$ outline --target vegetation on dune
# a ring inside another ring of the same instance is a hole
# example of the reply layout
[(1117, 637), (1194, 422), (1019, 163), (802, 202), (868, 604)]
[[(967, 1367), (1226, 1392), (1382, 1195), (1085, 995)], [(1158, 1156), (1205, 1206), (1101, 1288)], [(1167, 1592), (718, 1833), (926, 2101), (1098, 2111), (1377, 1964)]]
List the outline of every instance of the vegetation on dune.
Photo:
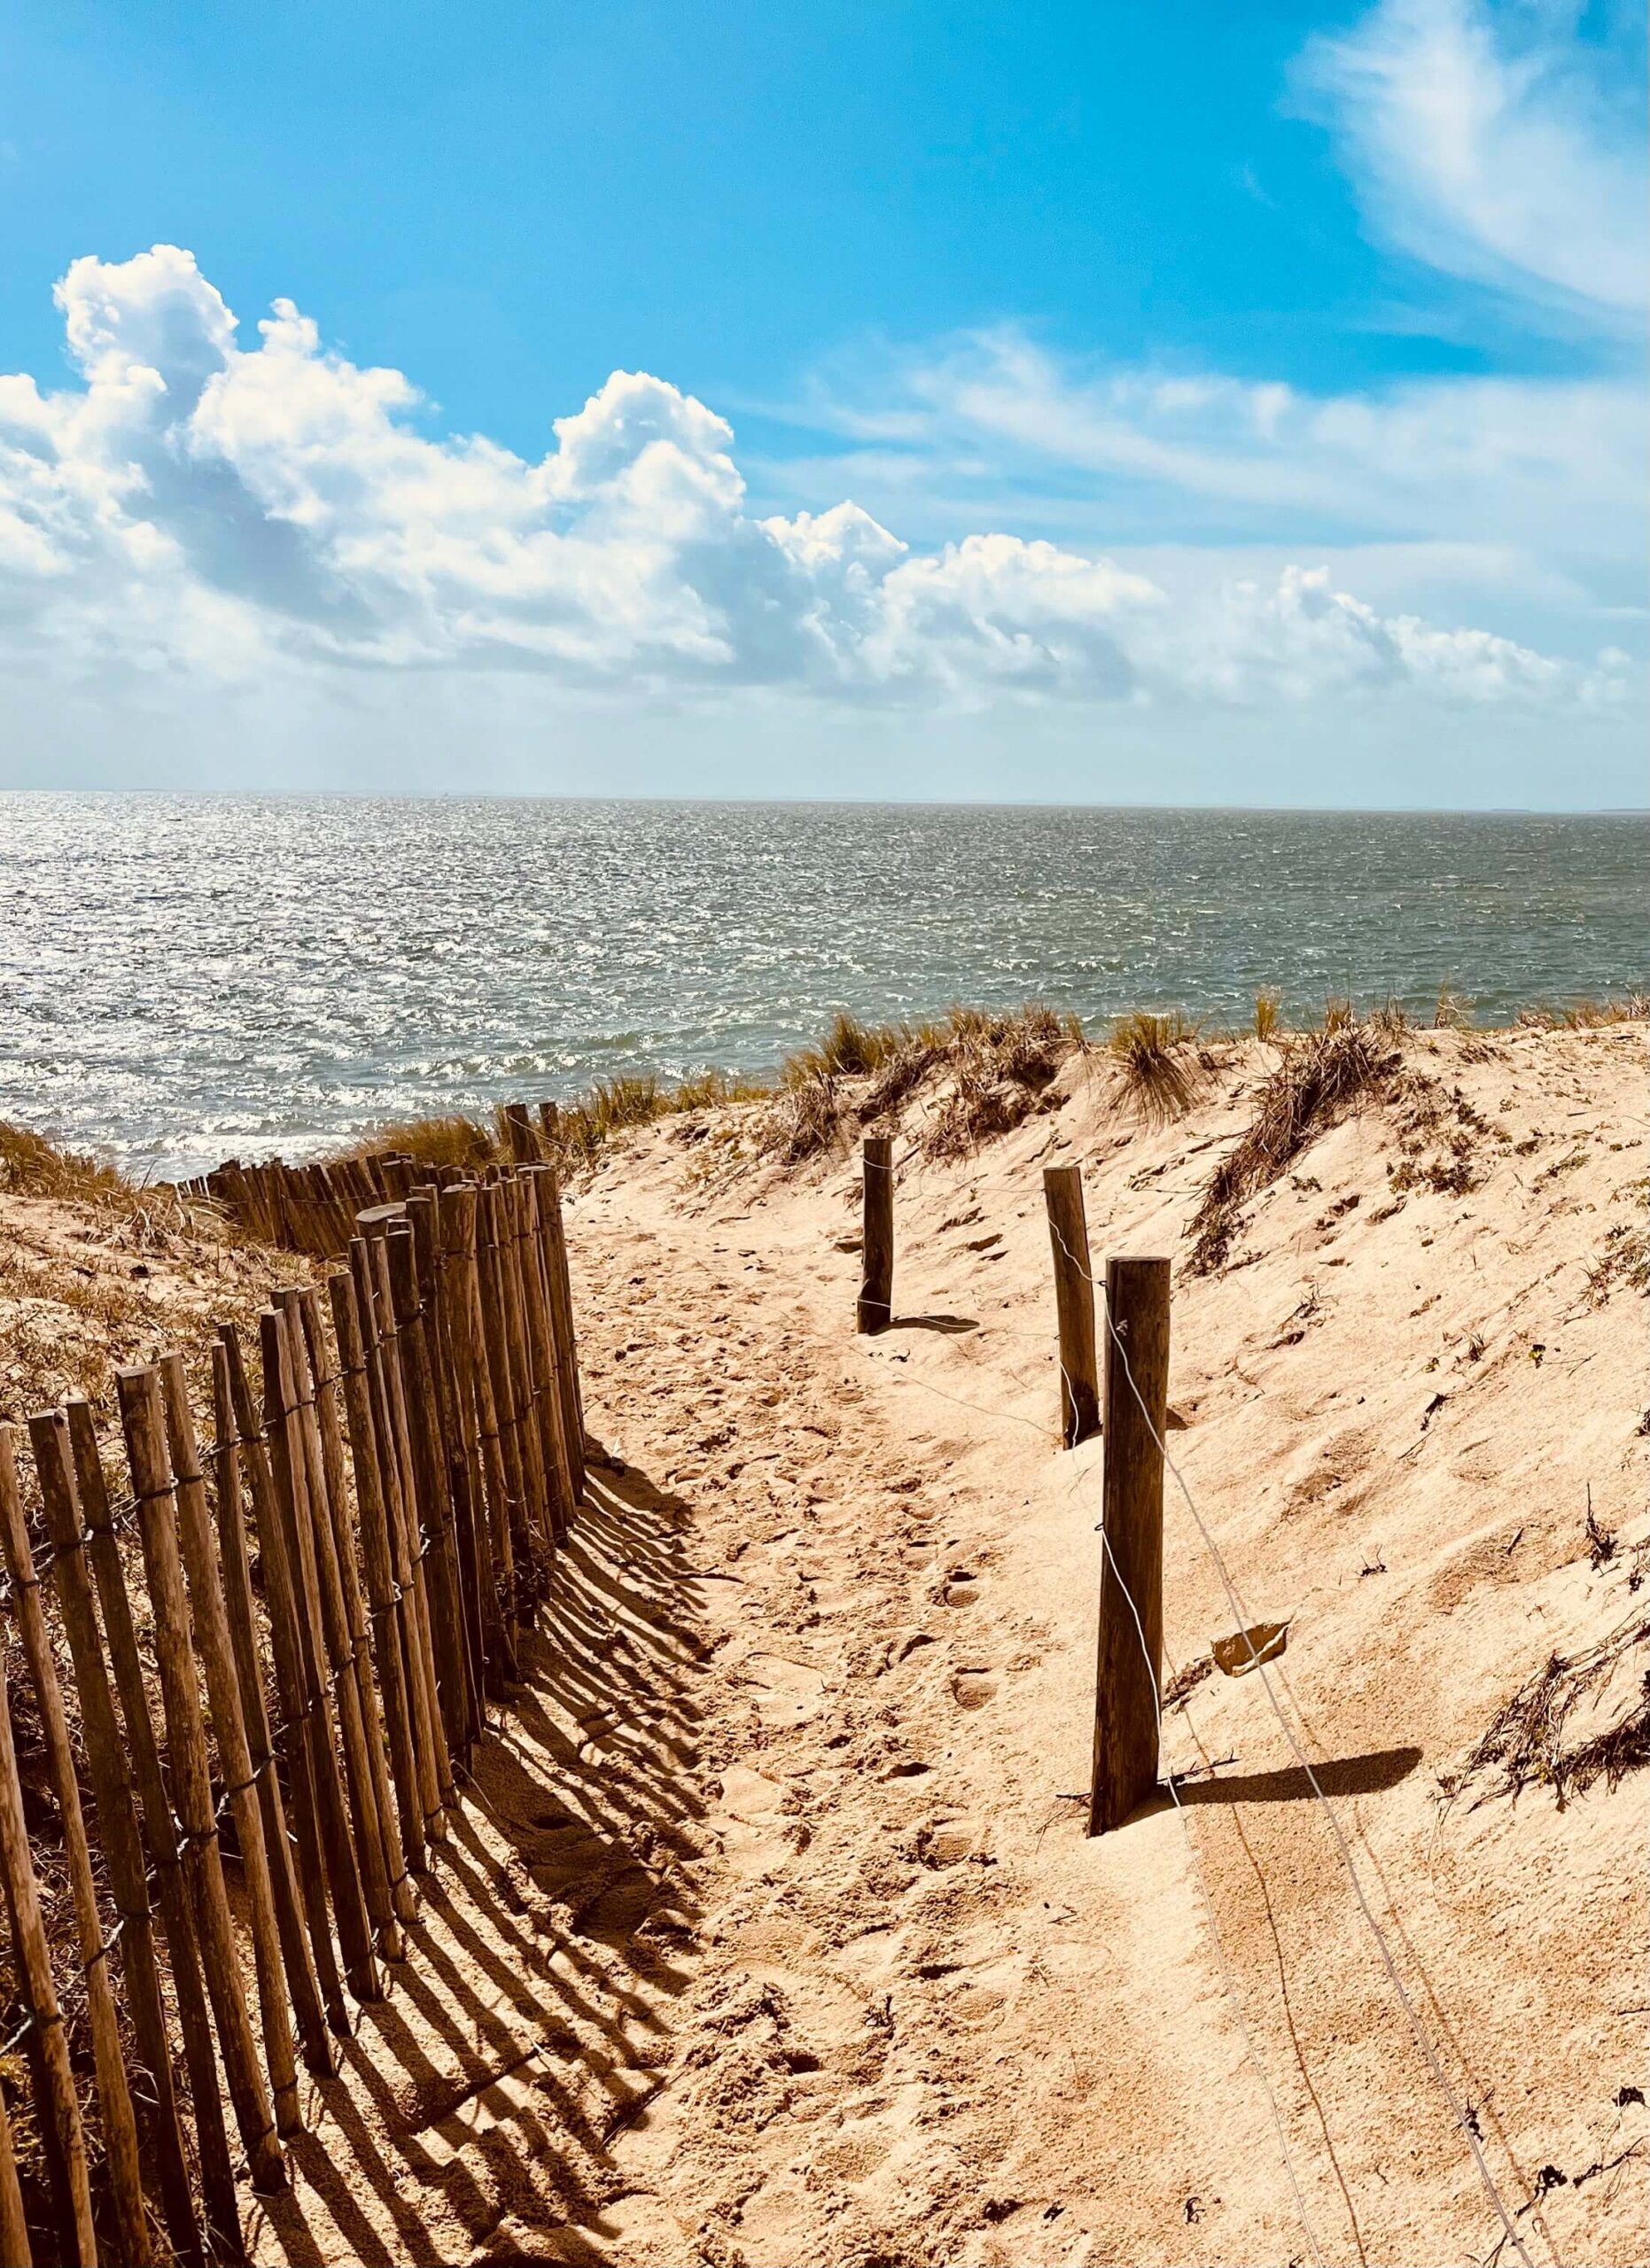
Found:
[[(651, 1074), (618, 1074), (559, 1109), (544, 1153), (570, 1169), (593, 1167), (614, 1135), (669, 1117), (747, 1103), (765, 1106), (750, 1122), (748, 1138), (756, 1153), (790, 1166), (826, 1154), (868, 1127), (892, 1125), (918, 1091), (930, 1089), (917, 1143), (933, 1160), (957, 1159), (1023, 1122), (1069, 1057), (1091, 1049), (1079, 1018), (1034, 1002), (1012, 1011), (953, 1007), (940, 1017), (871, 1024), (843, 1008), (819, 1040), (785, 1057), (774, 1077), (762, 1081), (710, 1068), (672, 1084)], [(1283, 1053), (1275, 1099), (1264, 1106), (1255, 1138), (1263, 1149), (1293, 1108), (1336, 1114), (1357, 1084), (1364, 1056), (1413, 1029), (1403, 1003), (1390, 996), (1361, 1014), (1350, 998), (1330, 997), (1317, 1023), (1304, 1029), (1286, 1028), (1278, 989), (1257, 990), (1249, 1029), (1256, 1039)], [(1117, 1016), (1099, 1053), (1114, 1072), (1118, 1096), (1149, 1124), (1169, 1123), (1196, 1104), (1218, 1063), (1197, 1021), (1171, 1008)], [(380, 1127), (337, 1154), (395, 1152), (427, 1164), (470, 1171), (512, 1154), (502, 1109), (487, 1119), (455, 1113)], [(1520, 1024), (1584, 1029), (1646, 1016), (1650, 999), (1631, 992), (1617, 998), (1521, 1011)], [(1471, 1003), (1444, 984), (1428, 1019), (1436, 1029), (1469, 1029)], [(1195, 1267), (1220, 1266), (1225, 1249), (1214, 1214), (1198, 1223)], [(1217, 1202), (1223, 1210), (1234, 1220), (1238, 1199)], [(1346, 1035), (1343, 1048), (1324, 1046)]]
[(90, 1157), (61, 1148), (42, 1135), (13, 1124), (0, 1122), (0, 1192), (16, 1195), (44, 1197), (85, 1203), (114, 1204), (124, 1210), (138, 1201), (142, 1192), (114, 1169)]
[[(1068, 1056), (1087, 1046), (1079, 1021), (1038, 1003), (1008, 1012), (954, 1007), (941, 1020), (869, 1028), (840, 1014), (822, 1044), (791, 1055), (782, 1068), (779, 1091), (760, 1130), (759, 1145), (790, 1164), (827, 1153), (853, 1130), (891, 1120), (919, 1086), (931, 1078), (943, 1087), (919, 1140), (925, 1153), (937, 1159), (960, 1157), (1022, 1122)], [(868, 1077), (864, 1091), (844, 1092), (843, 1082)]]
[(1177, 1011), (1164, 1014), (1139, 1011), (1116, 1021), (1107, 1047), (1120, 1071), (1124, 1095), (1149, 1123), (1162, 1124), (1185, 1115), (1202, 1091), (1208, 1066), (1195, 1052), (1200, 1028)]
[[(1650, 1639), (1650, 1619), (1638, 1613), (1595, 1644), (1570, 1657), (1555, 1652), (1500, 1710), (1473, 1751), (1461, 1775), (1440, 1782), (1447, 1796), (1456, 1794), (1468, 1779), (1495, 1772), (1499, 1783), (1489, 1791), (1514, 1796), (1532, 1784), (1550, 1789), (1560, 1809), (1599, 1780), (1613, 1789), (1627, 1772), (1650, 1762), (1650, 1676), (1643, 1669), (1644, 1647)], [(1607, 1558), (1614, 1554), (1615, 1540), (1599, 1531), (1593, 1547)]]
[(1636, 991), (1599, 1000), (1582, 1000), (1561, 1006), (1537, 1003), (1519, 1010), (1515, 1021), (1520, 1028), (1589, 1029), (1623, 1022), (1644, 1021), (1650, 1014), (1650, 996)]
[(1194, 1240), (1190, 1265), (1195, 1273), (1211, 1272), (1223, 1265), (1241, 1224), (1241, 1208), (1249, 1199), (1277, 1180), (1310, 1142), (1389, 1077), (1397, 1061), (1371, 1029), (1358, 1022), (1337, 1021), (1292, 1040), (1278, 1069), (1261, 1085), (1251, 1125), (1211, 1175), (1188, 1231)]

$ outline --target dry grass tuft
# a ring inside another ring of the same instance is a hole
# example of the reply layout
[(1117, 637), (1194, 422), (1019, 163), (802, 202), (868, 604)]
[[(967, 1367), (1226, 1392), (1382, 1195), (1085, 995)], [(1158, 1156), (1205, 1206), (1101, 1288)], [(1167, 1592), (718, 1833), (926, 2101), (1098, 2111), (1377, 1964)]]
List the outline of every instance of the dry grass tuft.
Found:
[(1064, 1060), (1087, 1045), (1077, 1021), (1038, 1003), (1002, 1014), (953, 1008), (947, 1021), (949, 1043), (941, 1052), (953, 1083), (938, 1107), (923, 1144), (928, 1154), (935, 1159), (961, 1158), (1021, 1123), (1052, 1082)]
[[(1629, 1677), (1650, 1636), (1650, 1619), (1639, 1615), (1575, 1657), (1555, 1653), (1501, 1709), (1468, 1759), (1460, 1782), (1496, 1767), (1500, 1773), (1498, 1792), (1514, 1796), (1530, 1784), (1551, 1787), (1559, 1809), (1600, 1779), (1612, 1790), (1628, 1771), (1650, 1761), (1650, 1671)], [(1596, 1729), (1567, 1742), (1567, 1726), (1578, 1709), (1586, 1707)], [(1610, 1706), (1612, 1685), (1618, 1696)]]
[(92, 1158), (63, 1149), (35, 1131), (0, 1121), (0, 1191), (15, 1195), (42, 1197), (132, 1209), (143, 1201), (144, 1192), (113, 1169)]
[(841, 1138), (841, 1119), (835, 1078), (821, 1071), (812, 1077), (788, 1080), (759, 1130), (759, 1147), (776, 1156), (782, 1164), (798, 1164), (836, 1148)]
[(1464, 1029), (1470, 1026), (1474, 1002), (1458, 991), (1454, 986), (1446, 981), (1438, 989), (1432, 1021), (1435, 1029)]
[(1120, 1068), (1125, 1096), (1149, 1123), (1164, 1124), (1184, 1115), (1195, 1100), (1202, 1086), (1202, 1066), (1193, 1052), (1199, 1029), (1177, 1011), (1164, 1014), (1139, 1011), (1117, 1020), (1108, 1043), (1108, 1051)]
[(1280, 1028), (1280, 999), (1277, 990), (1263, 990), (1255, 996), (1253, 1020), (1254, 1037), (1262, 1043), (1272, 1043)]
[(795, 1085), (824, 1077), (857, 1077), (876, 1073), (916, 1036), (907, 1026), (866, 1026), (847, 1011), (838, 1011), (825, 1037), (816, 1045), (801, 1050), (785, 1060), (781, 1075), (782, 1084)]
[(1650, 1014), (1650, 996), (1635, 992), (1618, 998), (1573, 1003), (1560, 1013), (1557, 1019), (1565, 1028), (1574, 1029), (1593, 1029), (1625, 1021), (1644, 1021)]
[(1603, 1306), (1619, 1284), (1642, 1294), (1650, 1293), (1650, 1235), (1644, 1224), (1622, 1223), (1607, 1232), (1604, 1248), (1598, 1260), (1588, 1268), (1586, 1280), (1586, 1301), (1592, 1309)]
[(486, 1124), (465, 1115), (454, 1113), (380, 1125), (366, 1136), (330, 1154), (338, 1157), (370, 1156), (393, 1152), (427, 1165), (465, 1170), (490, 1163), (502, 1153), (496, 1136)]
[(1278, 1179), (1298, 1155), (1361, 1098), (1381, 1085), (1397, 1067), (1397, 1057), (1383, 1052), (1368, 1029), (1354, 1022), (1310, 1034), (1290, 1044), (1280, 1068), (1259, 1089), (1256, 1116), (1248, 1131), (1215, 1169), (1188, 1231), (1195, 1239), (1189, 1264), (1194, 1273), (1211, 1272), (1224, 1264), (1241, 1223), (1240, 1208), (1249, 1198)]

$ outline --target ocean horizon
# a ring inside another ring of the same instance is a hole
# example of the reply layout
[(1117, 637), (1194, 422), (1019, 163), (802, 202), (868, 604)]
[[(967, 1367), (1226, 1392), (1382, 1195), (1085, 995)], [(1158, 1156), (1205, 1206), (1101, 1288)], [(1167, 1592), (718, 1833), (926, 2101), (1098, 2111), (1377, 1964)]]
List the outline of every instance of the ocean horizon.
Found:
[(301, 1157), (400, 1117), (578, 1091), (619, 1074), (768, 1073), (843, 1008), (876, 1021), (1044, 999), (1097, 1029), (1135, 1007), (1175, 1007), (1213, 1025), (1246, 1022), (1257, 990), (1276, 990), (1287, 1021), (1315, 1016), (1329, 997), (1427, 1014), (1447, 985), (1486, 1023), (1508, 1022), (1521, 1008), (1643, 989), (1650, 979), (1650, 812), (1409, 812), (1044, 804), (23, 791), (1, 796), (0, 1115), (152, 1175), (198, 1170), (225, 1155)]

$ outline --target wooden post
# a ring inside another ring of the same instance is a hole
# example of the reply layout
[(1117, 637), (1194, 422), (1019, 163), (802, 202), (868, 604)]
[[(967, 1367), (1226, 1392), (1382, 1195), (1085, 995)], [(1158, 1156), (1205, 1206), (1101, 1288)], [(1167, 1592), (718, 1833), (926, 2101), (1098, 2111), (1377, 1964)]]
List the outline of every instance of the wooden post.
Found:
[(500, 1120), (508, 1152), (513, 1163), (521, 1164), (538, 1162), (539, 1146), (533, 1131), (526, 1104), (518, 1102), (501, 1105)]
[[(33, 2268), (33, 2256), (17, 2171), (10, 2122), (0, 2100), (0, 2257), (9, 2268)], [(198, 2244), (191, 2257), (199, 2260)]]
[(861, 1333), (877, 1333), (886, 1328), (891, 1319), (894, 1249), (893, 1229), (894, 1169), (892, 1158), (893, 1144), (891, 1137), (868, 1136), (862, 1146), (863, 1219), (862, 1280), (857, 1308), (857, 1330)]
[(183, 1835), (183, 1875), (190, 1895), (230, 2095), (255, 2189), (268, 2193), (285, 2188), (287, 2178), (270, 2101), (258, 2062), (222, 1872), (191, 1624), (175, 1533), (173, 1480), (161, 1410), (159, 1376), (153, 1369), (134, 1368), (117, 1371), (116, 1383), (141, 1532), (171, 1765), (173, 1799)]
[(333, 1767), (329, 1729), (311, 1700), (294, 1597), (294, 1578), (276, 1481), (276, 1462), (285, 1458), (284, 1425), (272, 1420), (268, 1442), (261, 1432), (235, 1327), (221, 1324), (218, 1339), (224, 1350), (238, 1440), (254, 1511), (281, 1720), (279, 1752), (286, 1767), (296, 1843), (297, 1876), (318, 1985), (330, 2030), (339, 2037), (349, 2036), (352, 2027), (333, 1946), (321, 1837), (322, 1781)]
[[(470, 1456), (464, 1433), (462, 1379), (455, 1341), (457, 1284), (443, 1251), (442, 1202), (435, 1187), (428, 1185), (406, 1200), (404, 1231), (410, 1239), (432, 1375), (434, 1425), (448, 1480), (445, 1504), (456, 1604), (463, 1635), (467, 1680), (471, 1705), (471, 1738), (479, 1738), (485, 1728), (483, 1698), (486, 1667), (481, 1606), (486, 1517), (479, 1493), (483, 1484), (479, 1466)], [(388, 1232), (392, 1239), (404, 1230), (394, 1224)]]
[[(331, 1482), (317, 1405), (319, 1388), (302, 1333), (302, 1291), (294, 1289), (276, 1293), (285, 1333), (286, 1371), (292, 1383), (303, 1469), (300, 1555), (307, 1589), (310, 1589), (325, 1662), (331, 1668), (334, 1709), (341, 1735), (354, 1852), (366, 1908), (385, 1958), (400, 1961), (405, 1952), (391, 1896), (391, 1865), (367, 1742), (362, 1683), (369, 1681), (369, 1664), (355, 1650), (346, 1610), (331, 1501)], [(338, 1484), (343, 1485), (340, 1454)]]
[(350, 1643), (351, 1671), (359, 1691), (367, 1753), (393, 1908), (398, 1922), (409, 1922), (416, 1917), (416, 1899), (403, 1855), (393, 1806), (383, 1717), (369, 1648), (367, 1617), (362, 1595), (355, 1522), (352, 1519), (344, 1456), (343, 1425), (339, 1410), (339, 1379), (327, 1348), (316, 1292), (307, 1286), (299, 1296), (298, 1310), (315, 1392), (339, 1584)]
[(423, 1561), (443, 1728), (449, 1752), (467, 1753), (473, 1728), (479, 1720), (479, 1696), (472, 1696), (470, 1684), (467, 1634), (463, 1619), (448, 1474), (436, 1406), (436, 1391), (427, 1322), (417, 1281), (411, 1230), (392, 1228), (385, 1241), (413, 1464), (416, 1548)]
[(542, 1144), (547, 1153), (552, 1152), (559, 1140), (559, 1113), (557, 1104), (552, 1099), (545, 1099), (538, 1104), (538, 1114)]
[(1078, 1165), (1045, 1168), (1044, 1184), (1055, 1283), (1061, 1386), (1062, 1441), (1069, 1450), (1098, 1432), (1101, 1426), (1094, 1292), (1080, 1170)]
[[(336, 2070), (315, 1967), (304, 1926), (279, 1777), (276, 1771), (254, 1619), (241, 1482), (243, 1444), (235, 1414), (229, 1351), (221, 1340), (213, 1344), (215, 1491), (220, 1561), (252, 1771), (254, 1775), (284, 1965), (307, 2069), (315, 2076), (331, 2077)], [(292, 1749), (301, 1756), (301, 1742), (293, 1740)]]
[(549, 1475), (546, 1469), (538, 1417), (538, 1394), (525, 1313), (526, 1292), (522, 1268), (524, 1189), (519, 1177), (514, 1175), (496, 1186), (492, 1216), (498, 1244), (499, 1279), (518, 1420), (518, 1435), (525, 1487), (525, 1540), (529, 1560), (527, 1593), (534, 1612), (548, 1584), (551, 1528)]
[(572, 1509), (572, 1466), (564, 1435), (562, 1402), (556, 1366), (554, 1323), (538, 1221), (538, 1183), (546, 1168), (531, 1169), (518, 1177), (515, 1191), (519, 1233), (518, 1243), (525, 1317), (529, 1335), (534, 1408), (548, 1495), (546, 1539), (552, 1547), (565, 1531)]
[[(81, 1722), (102, 1849), (121, 1924), (120, 1960), (138, 2047), (151, 2095), (150, 2124), (168, 2237), (180, 2259), (198, 2268), (203, 2256), (176, 2092), (129, 1766), (122, 1744), (92, 1598), (66, 1418), (60, 1410), (30, 1418), (29, 1432), (53, 1553), (53, 1578), (80, 1701)], [(5, 2215), (7, 2152), (0, 2146), (0, 2258), (10, 2264)]]
[(27, 1533), (9, 1425), (0, 1425), (0, 1539), (12, 1583), (23, 1648), (40, 1713), (52, 1786), (59, 1811), (93, 2048), (94, 2065), (115, 2221), (125, 2259), (146, 2268), (152, 2256), (142, 2186), (137, 2132), (123, 2061), (117, 2014), (66, 1717)]
[(443, 1192), (424, 1208), (416, 1196), (408, 1202), (416, 1237), (422, 1222), (432, 1240), (439, 1227), (440, 1303), (450, 1385), (449, 1410), (465, 1464), (468, 1531), (463, 1539), (466, 1616), (474, 1618), (470, 1638), (486, 1691), (502, 1699), (507, 1681), (517, 1674), (513, 1635), (506, 1619), (511, 1588), (508, 1518), (497, 1420), (485, 1372), (475, 1286), (478, 1192), (463, 1185)]
[(97, 2255), (93, 2225), (87, 2150), (51, 1966), (37, 1883), (32, 1863), (12, 1729), (9, 1693), (4, 1662), (0, 1660), (0, 1864), (11, 1919), (16, 1970), (33, 2023), (28, 2044), (35, 2077), (37, 2117), (49, 2133), (62, 2179), (58, 2241), (62, 2268), (96, 2268)]
[(210, 2255), (240, 2261), (245, 2252), (194, 1918), (183, 1881), (182, 1847), (162, 1774), (127, 1588), (90, 1404), (77, 1398), (65, 1405), (78, 1494), (89, 1538), (88, 1547), (147, 1842), (155, 1869), (155, 1892), (165, 1933), (193, 2111)]
[(564, 1499), (557, 1525), (562, 1533), (570, 1525), (582, 1495), (584, 1481), (584, 1450), (581, 1408), (578, 1387), (576, 1348), (573, 1342), (557, 1180), (553, 1168), (528, 1169), (525, 1177), (529, 1184), (529, 1221), (536, 1245), (544, 1298), (548, 1346), (554, 1371), (559, 1449), (558, 1472)]
[(301, 2131), (293, 2042), (274, 1894), (230, 1634), (182, 1357), (173, 1353), (160, 1362), (169, 1456), (175, 1482), (175, 1501), (197, 1650), (205, 1675), (222, 1781), (238, 1841), (253, 1937), (266, 2064), (273, 2094), (277, 2128), (283, 2135)]
[(366, 1308), (374, 1315), (378, 1359), (375, 1376), (381, 1386), (387, 1430), (384, 1437), (394, 1446), (385, 1476), (394, 1482), (387, 1505), (397, 1582), (406, 1610), (407, 1664), (418, 1752), (426, 1839), (441, 1843), (447, 1837), (446, 1810), (457, 1807), (456, 1789), (441, 1718), (415, 1472), (407, 1385), (411, 1363), (393, 1310), (387, 1238), (381, 1229), (351, 1243), (352, 1268), (359, 1266), (358, 1290), (367, 1286)]
[[(362, 2003), (384, 1997), (374, 1950), (372, 1930), (339, 1768), (306, 1466), (306, 1451), (285, 1319), (277, 1309), (265, 1309), (259, 1315), (266, 1425), (272, 1453), (276, 1521), (295, 1622), (306, 1698), (305, 1728), (310, 1738), (311, 1769), (331, 1902), (350, 1990)], [(269, 1552), (269, 1538), (260, 1536)]]
[(530, 1591), (533, 1569), (528, 1540), (528, 1474), (521, 1428), (517, 1379), (514, 1374), (504, 1277), (508, 1259), (502, 1244), (502, 1192), (499, 1184), (488, 1184), (478, 1192), (477, 1282), (480, 1352), (486, 1369), (498, 1437), (506, 1495), (501, 1550), (504, 1613), (512, 1625), (521, 1620), (521, 1599)]
[(1102, 1500), (1103, 1533), (1090, 1833), (1102, 1833), (1119, 1825), (1153, 1790), (1157, 1783), (1163, 1610), (1163, 1483), (1170, 1342), (1170, 1261), (1164, 1257), (1109, 1259), (1106, 1271), (1107, 1392)]
[[(401, 1853), (401, 1874), (424, 1869), (425, 1844), (395, 1590), (383, 1495), (384, 1484), (369, 1386), (367, 1362), (352, 1277), (346, 1272), (331, 1275), (328, 1282), (351, 1447), (370, 1619), (372, 1648), (388, 1732), (390, 1769), (394, 1786), (399, 1836), (391, 1851)], [(409, 1897), (401, 1918), (411, 1920), (416, 1901)]]

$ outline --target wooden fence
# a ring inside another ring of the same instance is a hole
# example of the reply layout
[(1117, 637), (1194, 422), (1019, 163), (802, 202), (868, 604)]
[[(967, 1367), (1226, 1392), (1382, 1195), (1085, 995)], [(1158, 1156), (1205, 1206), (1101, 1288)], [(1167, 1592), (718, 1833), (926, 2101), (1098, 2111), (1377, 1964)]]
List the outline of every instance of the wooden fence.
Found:
[[(505, 1698), (584, 1480), (582, 1415), (557, 1184), (548, 1165), (425, 1183), (408, 1160), (323, 1169), (236, 1169), (217, 1194), (269, 1239), (338, 1262), (323, 1284), (285, 1290), (258, 1318), (255, 1348), (222, 1324), (204, 1369), (175, 1354), (118, 1374), (119, 1441), (106, 1459), (89, 1403), (74, 1401), (0, 1434), (1, 1599), (27, 1680), (0, 1669), (0, 1850), (19, 2021), (0, 2049), (0, 2074), (26, 2070), (0, 2098), (0, 2268), (149, 2263), (167, 2248), (187, 2264), (244, 2259), (231, 2125), (254, 2191), (284, 2186), (284, 2139), (300, 2130), (297, 2067), (329, 2075), (356, 2004), (382, 1997), (382, 1963), (401, 1961), (432, 1848), (444, 1841), (490, 1701)], [(73, 1961), (47, 1931), (66, 1873), (74, 1917)], [(63, 1838), (43, 1886), (42, 1793)], [(226, 1891), (225, 1857), (239, 1869), (238, 1924)], [(20, 2167), (12, 2119), (23, 2111), (31, 2134)]]

